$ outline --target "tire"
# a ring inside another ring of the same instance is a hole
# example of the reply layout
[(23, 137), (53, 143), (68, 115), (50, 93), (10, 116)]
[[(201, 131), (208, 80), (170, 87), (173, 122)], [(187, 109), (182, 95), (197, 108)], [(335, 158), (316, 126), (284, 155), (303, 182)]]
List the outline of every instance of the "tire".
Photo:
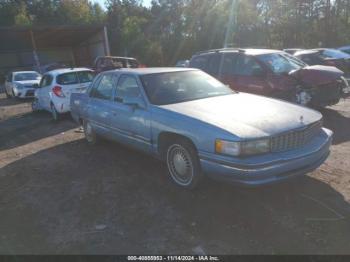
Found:
[(197, 152), (195, 148), (191, 143), (184, 139), (178, 139), (170, 143), (166, 151), (166, 162), (169, 174), (175, 184), (183, 188), (189, 189), (193, 189), (197, 187), (203, 176), (201, 170), (198, 156)]
[(40, 108), (39, 103), (37, 98), (34, 98), (34, 99), (31, 104), (32, 110), (34, 112), (36, 112), (40, 110)]
[(97, 142), (97, 136), (90, 123), (89, 122), (89, 121), (84, 120), (83, 122), (83, 126), (85, 138), (89, 145), (95, 145)]
[(52, 118), (55, 122), (59, 120), (60, 119), (60, 115), (57, 111), (53, 103), (52, 102), (50, 106)]

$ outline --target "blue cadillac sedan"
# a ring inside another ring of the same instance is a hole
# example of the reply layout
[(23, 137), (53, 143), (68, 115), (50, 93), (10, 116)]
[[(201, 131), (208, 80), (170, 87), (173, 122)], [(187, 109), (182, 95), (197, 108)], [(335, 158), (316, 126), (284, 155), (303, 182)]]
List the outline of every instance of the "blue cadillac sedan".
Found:
[(187, 188), (195, 188), (204, 176), (250, 186), (264, 185), (284, 180), (313, 171), (323, 163), (328, 156), (332, 138), (332, 131), (322, 127), (322, 115), (317, 111), (279, 100), (234, 91), (209, 75), (199, 70), (180, 68), (150, 68), (146, 69), (124, 69), (105, 72), (98, 75), (85, 94), (71, 94), (71, 113), (74, 119), (83, 125), (86, 140), (93, 145), (99, 136), (110, 139), (142, 151), (165, 161), (171, 178), (177, 185)]

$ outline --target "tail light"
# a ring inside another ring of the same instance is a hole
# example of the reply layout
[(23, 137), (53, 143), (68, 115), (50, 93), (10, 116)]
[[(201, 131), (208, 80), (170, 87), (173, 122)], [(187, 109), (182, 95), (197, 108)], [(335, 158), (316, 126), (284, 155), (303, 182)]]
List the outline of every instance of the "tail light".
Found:
[(61, 97), (62, 98), (66, 96), (63, 94), (62, 87), (58, 86), (54, 86), (52, 90), (54, 94), (58, 97)]

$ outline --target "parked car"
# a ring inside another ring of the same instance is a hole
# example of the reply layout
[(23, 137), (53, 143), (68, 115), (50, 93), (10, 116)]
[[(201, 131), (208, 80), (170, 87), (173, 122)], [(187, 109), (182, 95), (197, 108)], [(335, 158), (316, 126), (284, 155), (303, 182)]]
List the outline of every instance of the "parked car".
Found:
[(94, 74), (92, 70), (85, 68), (73, 68), (69, 69), (59, 69), (50, 71), (44, 74), (41, 80), (39, 87), (35, 93), (35, 98), (32, 104), (33, 111), (42, 110), (50, 111), (54, 120), (58, 120), (60, 115), (70, 111), (70, 97), (72, 93), (76, 92), (80, 93), (85, 92), (87, 88), (90, 84), (94, 78)]
[(296, 52), (301, 51), (304, 49), (296, 48), (290, 48), (288, 49), (283, 49), (283, 51), (291, 55), (294, 55)]
[(194, 188), (205, 174), (216, 179), (221, 179), (249, 186), (263, 185), (287, 179), (310, 172), (323, 163), (328, 156), (332, 138), (332, 131), (322, 128), (322, 115), (317, 111), (279, 100), (243, 93), (237, 93), (214, 78), (200, 70), (180, 68), (151, 68), (147, 69), (135, 69), (117, 70), (101, 73), (94, 81), (86, 93), (72, 94), (71, 103), (72, 118), (83, 125), (86, 139), (89, 143), (94, 144), (98, 136), (106, 137), (154, 156), (165, 161), (171, 178), (177, 185), (187, 188)]
[(94, 65), (94, 69), (96, 73), (97, 74), (101, 72), (110, 70), (114, 69), (125, 68), (138, 68), (140, 67), (140, 63), (134, 58), (128, 57), (105, 56), (100, 56), (95, 59)]
[(201, 69), (227, 84), (234, 90), (267, 96), (286, 100), (313, 107), (319, 107), (336, 104), (348, 89), (348, 84), (346, 80), (342, 78), (343, 72), (333, 67), (309, 66), (300, 60), (284, 52), (276, 50), (260, 49), (219, 49), (200, 52), (194, 55), (190, 62), (190, 67)]
[(337, 48), (337, 49), (350, 55), (350, 46), (348, 45), (349, 46), (345, 46)]
[(350, 55), (346, 53), (339, 50), (333, 49), (320, 48), (318, 49), (311, 49), (297, 52), (293, 55), (306, 63), (310, 65), (320, 65), (333, 66), (339, 69), (344, 72), (344, 77), (350, 81)]
[(188, 67), (189, 65), (189, 60), (179, 60), (176, 64), (175, 66), (178, 67)]
[(17, 71), (13, 72), (10, 72), (7, 76), (5, 84), (5, 91), (6, 95), (9, 99), (11, 97), (22, 98), (29, 98), (34, 97), (34, 94), (37, 87), (41, 79), (41, 75), (35, 71)]

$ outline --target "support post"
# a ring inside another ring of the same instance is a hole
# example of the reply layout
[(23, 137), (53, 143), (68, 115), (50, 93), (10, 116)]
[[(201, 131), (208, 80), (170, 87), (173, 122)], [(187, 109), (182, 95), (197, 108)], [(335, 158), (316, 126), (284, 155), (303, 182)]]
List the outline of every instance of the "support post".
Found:
[(34, 60), (39, 72), (39, 73), (43, 73), (41, 71), (41, 67), (39, 58), (37, 52), (37, 48), (33, 32), (32, 30), (28, 31), (30, 32), (31, 44), (32, 42), (33, 56)]
[(104, 43), (106, 56), (110, 56), (110, 49), (108, 35), (107, 28), (108, 27), (104, 26)]

